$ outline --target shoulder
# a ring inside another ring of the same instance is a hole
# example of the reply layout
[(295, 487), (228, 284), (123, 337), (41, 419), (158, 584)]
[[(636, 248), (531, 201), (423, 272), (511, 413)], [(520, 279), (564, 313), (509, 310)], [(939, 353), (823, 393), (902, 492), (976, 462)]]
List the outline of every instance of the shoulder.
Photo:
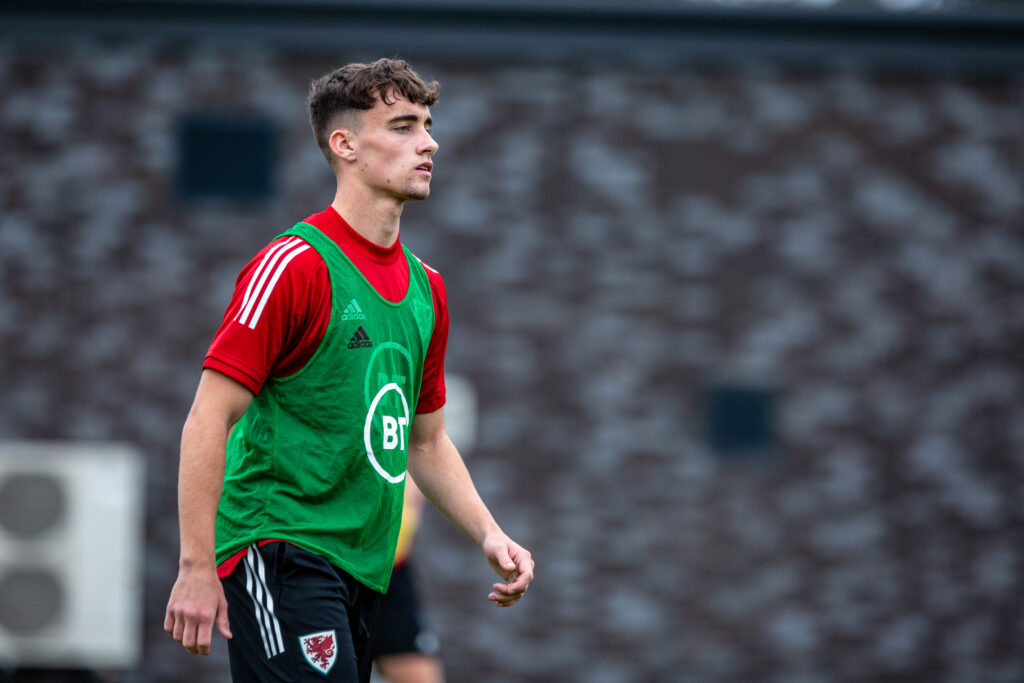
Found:
[(314, 274), (323, 264), (323, 260), (319, 253), (310, 244), (300, 237), (285, 234), (272, 241), (254, 256), (243, 271), (243, 276), (248, 275), (247, 279), (262, 279), (266, 282), (279, 279), (287, 274), (289, 279), (300, 278)]
[(443, 278), (440, 272), (414, 254), (413, 255), (423, 267), (429, 281), (432, 292), (443, 300), (446, 300), (446, 290)]
[(283, 235), (274, 240), (256, 254), (243, 269), (239, 275), (235, 296), (239, 299), (237, 321), (253, 328), (266, 306), (291, 308), (308, 306), (313, 294), (321, 290), (329, 289), (329, 280), (323, 260), (319, 253), (301, 238), (291, 235)]

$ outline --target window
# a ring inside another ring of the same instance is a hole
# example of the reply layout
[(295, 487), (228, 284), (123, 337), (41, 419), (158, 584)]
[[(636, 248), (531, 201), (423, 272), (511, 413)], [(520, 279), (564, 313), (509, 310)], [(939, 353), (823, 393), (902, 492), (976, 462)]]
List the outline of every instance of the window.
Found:
[(188, 116), (179, 121), (178, 132), (179, 162), (177, 183), (180, 196), (185, 200), (208, 199), (220, 199), (243, 202), (266, 200), (273, 194), (273, 181), (276, 151), (276, 130), (270, 122), (262, 119), (203, 116)]
[(776, 447), (775, 410), (776, 391), (762, 386), (734, 384), (711, 384), (704, 388), (703, 403), (705, 440), (712, 452), (718, 455), (747, 457), (752, 456), (764, 456), (772, 454)]

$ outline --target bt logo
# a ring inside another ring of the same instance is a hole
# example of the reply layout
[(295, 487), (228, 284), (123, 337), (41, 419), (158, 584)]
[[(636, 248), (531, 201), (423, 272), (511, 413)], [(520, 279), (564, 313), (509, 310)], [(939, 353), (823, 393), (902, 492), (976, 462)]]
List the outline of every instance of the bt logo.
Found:
[[(394, 382), (388, 382), (378, 391), (368, 409), (364, 425), (364, 444), (368, 459), (378, 474), (387, 481), (394, 484), (402, 482), (406, 474), (404, 467), (407, 442), (407, 431), (411, 418), (408, 402), (400, 385)], [(390, 464), (392, 470), (401, 468), (401, 472), (393, 475), (380, 461)], [(375, 430), (375, 423), (380, 423), (380, 428)], [(374, 448), (379, 443), (379, 454)], [(381, 405), (386, 399), (386, 405)]]
[(383, 435), (383, 448), (386, 450), (391, 450), (400, 447), (405, 451), (405, 427), (407, 427), (409, 421), (407, 417), (400, 417), (396, 418), (389, 415), (382, 415)]

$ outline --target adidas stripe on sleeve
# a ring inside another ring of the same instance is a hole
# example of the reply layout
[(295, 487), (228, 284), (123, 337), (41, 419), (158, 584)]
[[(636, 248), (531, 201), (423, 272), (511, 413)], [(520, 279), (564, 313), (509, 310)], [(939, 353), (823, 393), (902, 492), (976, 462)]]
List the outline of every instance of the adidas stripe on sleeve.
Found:
[(296, 256), (309, 249), (309, 245), (298, 237), (286, 239), (275, 245), (265, 254), (255, 272), (250, 279), (240, 309), (233, 320), (254, 330), (270, 296), (287, 266)]
[(255, 395), (268, 377), (292, 374), (303, 366), (320, 342), (329, 322), (331, 288), (326, 266), (318, 253), (299, 237), (289, 236), (274, 241), (255, 256), (239, 274), (231, 301), (206, 356), (204, 367), (219, 371), (242, 383)]

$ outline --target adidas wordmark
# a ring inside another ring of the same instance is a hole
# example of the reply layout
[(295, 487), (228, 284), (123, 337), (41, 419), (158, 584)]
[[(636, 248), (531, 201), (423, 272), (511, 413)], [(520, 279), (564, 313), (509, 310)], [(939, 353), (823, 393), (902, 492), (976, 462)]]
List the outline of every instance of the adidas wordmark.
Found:
[(355, 320), (367, 320), (366, 316), (356, 300), (352, 299), (344, 311), (340, 319), (344, 321)]
[(348, 344), (348, 349), (361, 348), (368, 348), (373, 346), (372, 342), (365, 331), (362, 326), (360, 326), (350, 340)]

